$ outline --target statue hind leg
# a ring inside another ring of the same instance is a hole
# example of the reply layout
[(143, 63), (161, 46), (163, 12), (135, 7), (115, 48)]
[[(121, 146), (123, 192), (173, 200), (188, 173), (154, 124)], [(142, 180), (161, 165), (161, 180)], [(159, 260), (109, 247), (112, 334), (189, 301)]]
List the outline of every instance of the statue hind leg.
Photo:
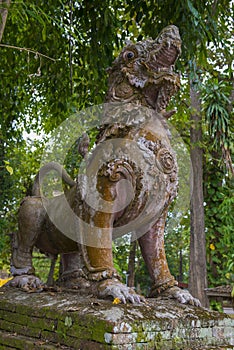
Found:
[(76, 252), (65, 253), (61, 254), (61, 270), (59, 278), (57, 284), (62, 287), (72, 289), (76, 289), (82, 294), (87, 294), (87, 290), (91, 288), (91, 285), (88, 279), (87, 270), (84, 261), (81, 245), (77, 243), (78, 251)]
[(9, 282), (9, 284), (16, 287), (20, 287), (25, 289), (36, 288), (41, 288), (42, 283), (39, 278), (35, 277), (35, 270), (32, 263), (32, 252), (38, 236), (38, 226), (44, 216), (44, 209), (42, 205), (40, 197), (26, 197), (22, 202), (20, 207), (19, 214), (19, 229), (16, 235), (13, 239), (12, 249), (11, 266), (11, 272), (15, 278)]

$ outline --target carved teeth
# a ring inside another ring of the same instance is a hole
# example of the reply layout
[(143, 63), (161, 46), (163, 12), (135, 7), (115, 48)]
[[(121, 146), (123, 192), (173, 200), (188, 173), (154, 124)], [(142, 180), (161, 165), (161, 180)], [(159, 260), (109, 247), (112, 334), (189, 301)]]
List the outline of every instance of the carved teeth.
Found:
[(158, 72), (171, 72), (172, 71), (172, 67), (167, 68), (169, 67), (160, 67), (159, 69), (158, 67)]

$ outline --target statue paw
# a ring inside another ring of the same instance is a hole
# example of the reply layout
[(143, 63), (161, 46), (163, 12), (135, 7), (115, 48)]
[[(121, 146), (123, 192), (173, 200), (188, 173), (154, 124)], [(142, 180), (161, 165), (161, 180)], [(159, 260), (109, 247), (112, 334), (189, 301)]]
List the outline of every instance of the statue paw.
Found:
[(7, 283), (8, 286), (21, 288), (22, 289), (25, 291), (30, 292), (39, 292), (43, 290), (44, 285), (42, 281), (37, 277), (33, 275), (19, 275), (21, 276), (16, 276), (11, 280)]
[(107, 298), (110, 297), (114, 299), (118, 298), (121, 302), (125, 304), (128, 302), (135, 304), (135, 303), (140, 304), (141, 302), (145, 302), (145, 301), (144, 297), (137, 294), (136, 294), (134, 290), (128, 287), (117, 280), (113, 279), (115, 280), (108, 280), (102, 281), (99, 285), (98, 289), (99, 293), (99, 297), (103, 298)]
[(162, 297), (167, 297), (176, 299), (179, 302), (183, 304), (188, 304), (193, 305), (199, 307), (201, 307), (201, 305), (200, 301), (196, 298), (193, 297), (187, 290), (183, 290), (176, 286), (169, 288), (163, 292), (161, 294)]

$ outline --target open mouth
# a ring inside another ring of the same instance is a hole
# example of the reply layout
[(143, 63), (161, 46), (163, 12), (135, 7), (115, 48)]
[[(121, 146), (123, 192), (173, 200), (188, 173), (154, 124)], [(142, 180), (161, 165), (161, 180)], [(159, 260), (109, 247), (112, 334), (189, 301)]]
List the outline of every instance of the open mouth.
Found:
[(144, 93), (147, 101), (151, 106), (159, 111), (166, 108), (170, 99), (170, 98), (179, 87), (179, 76), (174, 73), (174, 66), (177, 59), (181, 52), (181, 41), (178, 29), (174, 26), (169, 26), (164, 29), (157, 39), (155, 41), (151, 51), (147, 59), (143, 64), (146, 68), (151, 77), (148, 81), (149, 84), (145, 84)]
[(155, 41), (155, 48), (151, 52), (146, 62), (144, 62), (144, 65), (149, 68), (152, 72), (157, 73), (162, 73), (160, 72), (168, 73), (172, 73), (174, 70), (174, 65), (177, 59), (181, 52), (181, 41), (178, 29), (172, 25), (164, 29), (159, 36)]
[(148, 61), (143, 63), (145, 66), (154, 73), (173, 73), (174, 69), (174, 65), (178, 57), (180, 52), (179, 52), (178, 48), (169, 42), (161, 46), (158, 50), (151, 52), (150, 57)]

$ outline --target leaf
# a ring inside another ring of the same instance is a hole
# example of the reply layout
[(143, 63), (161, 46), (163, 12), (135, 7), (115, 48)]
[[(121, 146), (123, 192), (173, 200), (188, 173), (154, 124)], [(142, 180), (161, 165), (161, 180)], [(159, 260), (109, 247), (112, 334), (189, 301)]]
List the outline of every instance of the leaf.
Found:
[(72, 326), (72, 318), (68, 316), (66, 316), (65, 319), (65, 326), (70, 327)]
[(190, 10), (194, 17), (198, 19), (200, 18), (199, 12), (197, 11), (189, 0), (187, 0), (187, 3)]
[(11, 176), (13, 173), (13, 168), (11, 166), (7, 165), (6, 164), (6, 169), (10, 174)]
[(46, 41), (46, 25), (44, 24), (42, 31), (42, 37), (43, 41)]

